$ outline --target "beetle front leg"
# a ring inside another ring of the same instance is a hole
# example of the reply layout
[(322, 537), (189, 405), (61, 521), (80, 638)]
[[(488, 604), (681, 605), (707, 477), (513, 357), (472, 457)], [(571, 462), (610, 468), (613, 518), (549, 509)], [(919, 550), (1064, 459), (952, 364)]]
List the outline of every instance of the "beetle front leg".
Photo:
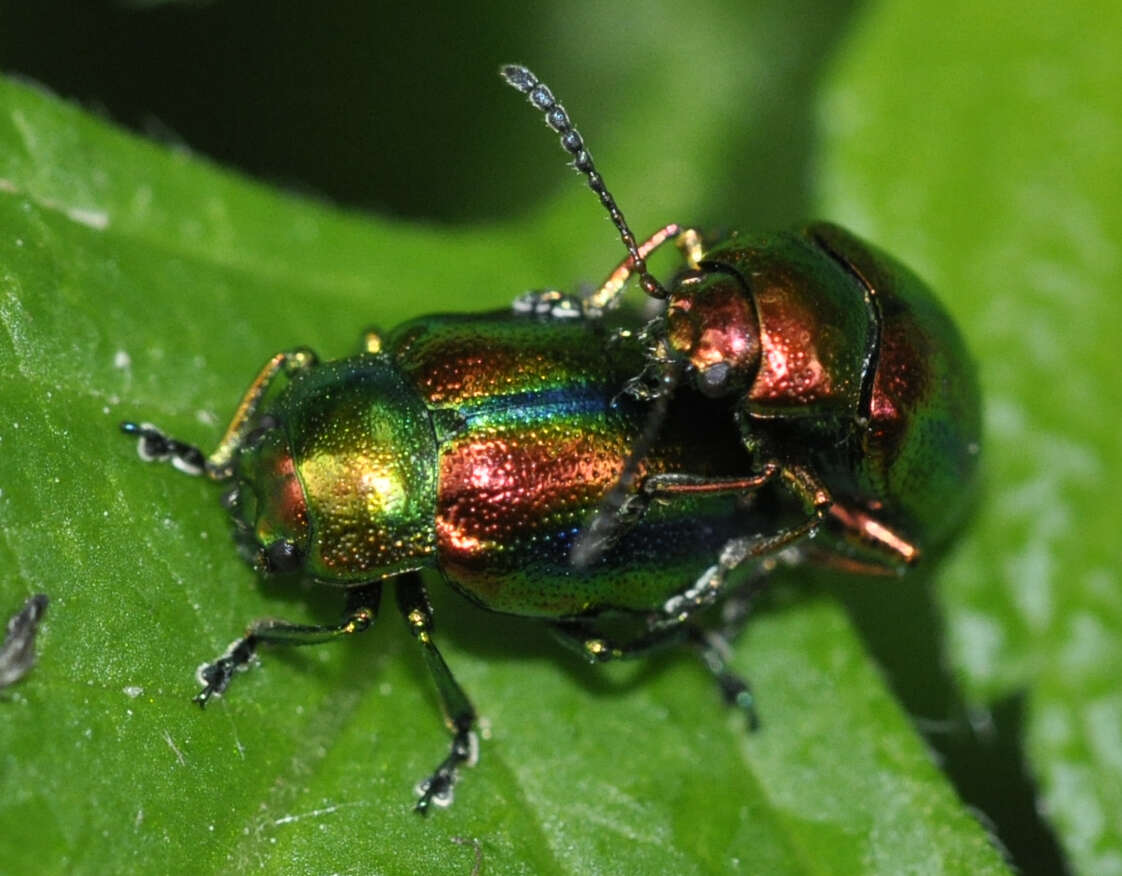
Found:
[[(625, 462), (623, 473), (602, 501), (596, 513), (577, 539), (570, 554), (570, 560), (576, 568), (584, 568), (600, 557), (611, 545), (621, 529), (631, 522), (640, 518), (653, 499), (672, 499), (679, 496), (728, 494), (749, 495), (773, 480), (780, 472), (779, 463), (769, 462), (757, 473), (742, 477), (707, 477), (678, 473), (666, 473), (647, 476), (638, 490), (633, 489), (639, 461), (645, 454), (645, 449), (654, 439), (645, 434), (636, 444), (644, 452), (631, 454)], [(670, 402), (668, 393), (656, 399), (656, 405), (664, 407)]]
[(511, 304), (514, 315), (542, 317), (550, 319), (576, 319), (584, 316), (581, 299), (576, 296), (552, 289), (531, 290), (521, 294)]
[(349, 593), (343, 622), (335, 625), (310, 625), (294, 624), (279, 620), (264, 620), (253, 623), (244, 637), (236, 640), (218, 660), (202, 665), (196, 674), (204, 687), (193, 699), (203, 708), (212, 696), (221, 696), (237, 671), (246, 667), (253, 658), (259, 645), (295, 646), (317, 644), (330, 641), (368, 629), (377, 616), (381, 593), (381, 581), (352, 589)]
[(146, 461), (169, 461), (179, 470), (192, 475), (204, 475), (213, 480), (220, 481), (228, 479), (232, 474), (234, 457), (250, 435), (254, 417), (266, 392), (280, 374), (291, 376), (298, 371), (316, 364), (317, 358), (314, 352), (305, 347), (277, 353), (267, 361), (248, 388), (216, 449), (208, 457), (198, 447), (171, 438), (153, 424), (127, 421), (121, 424), (122, 432), (138, 437), (138, 454)]
[[(693, 228), (684, 228), (676, 223), (670, 223), (657, 231), (648, 239), (638, 246), (638, 254), (645, 259), (666, 242), (672, 240), (685, 257), (688, 268), (697, 269), (703, 254), (700, 234)], [(626, 282), (636, 270), (636, 262), (629, 254), (614, 270), (597, 290), (583, 300), (583, 309), (587, 316), (599, 316), (618, 305)]]
[(652, 628), (663, 628), (682, 623), (726, 594), (728, 575), (748, 560), (775, 557), (786, 548), (816, 532), (833, 501), (828, 489), (812, 471), (804, 467), (787, 465), (774, 460), (764, 464), (759, 473), (737, 478), (710, 478), (678, 473), (654, 474), (645, 480), (636, 499), (643, 506), (652, 499), (672, 500), (676, 497), (729, 494), (748, 497), (777, 478), (799, 499), (808, 515), (804, 521), (768, 535), (744, 536), (729, 539), (721, 549), (717, 563), (710, 567), (689, 587), (668, 599), (651, 621)]
[[(584, 317), (597, 318), (618, 305), (626, 282), (636, 270), (635, 260), (629, 254), (611, 273), (601, 286), (588, 296), (582, 298), (555, 290), (531, 290), (517, 297), (512, 304), (514, 314), (545, 317), (553, 319), (568, 319)], [(676, 223), (670, 223), (657, 231), (636, 248), (640, 258), (645, 259), (667, 241), (672, 240), (683, 253), (690, 268), (697, 268), (702, 254), (701, 238), (696, 230), (689, 228), (684, 229)]]
[(476, 719), (474, 707), (452, 674), (432, 639), (433, 617), (427, 594), (418, 573), (409, 573), (398, 578), (395, 585), (398, 606), (411, 632), (421, 645), (427, 666), (435, 682), (446, 725), (453, 735), (449, 753), (432, 774), (418, 785), (419, 799), (415, 807), (416, 812), (425, 816), (431, 805), (446, 807), (452, 803), (453, 789), (458, 777), (458, 769), (461, 765), (474, 766), (478, 759), (478, 741), (473, 729)]

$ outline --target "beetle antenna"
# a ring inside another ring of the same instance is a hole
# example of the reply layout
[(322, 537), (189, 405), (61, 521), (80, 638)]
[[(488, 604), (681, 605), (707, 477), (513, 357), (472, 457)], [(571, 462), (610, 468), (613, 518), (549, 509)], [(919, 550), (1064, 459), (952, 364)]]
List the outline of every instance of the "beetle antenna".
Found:
[(606, 187), (580, 134), (571, 121), (567, 112), (545, 84), (540, 81), (533, 72), (521, 65), (504, 65), (499, 73), (507, 83), (527, 96), (530, 104), (543, 113), (548, 126), (560, 135), (561, 146), (573, 157), (572, 167), (586, 176), (589, 187), (596, 193), (618, 231), (630, 257), (630, 261), (643, 289), (649, 296), (660, 299), (667, 298), (668, 292), (648, 271), (645, 259), (639, 250), (635, 237), (613, 197)]

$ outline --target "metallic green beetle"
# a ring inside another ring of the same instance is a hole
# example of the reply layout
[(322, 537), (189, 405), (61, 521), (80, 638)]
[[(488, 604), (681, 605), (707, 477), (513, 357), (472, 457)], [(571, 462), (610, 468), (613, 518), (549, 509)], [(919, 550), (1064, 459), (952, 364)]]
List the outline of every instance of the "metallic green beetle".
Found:
[[(235, 483), (226, 498), (241, 539), (252, 547), (255, 565), (265, 573), (300, 571), (314, 580), (348, 588), (347, 616), (338, 626), (310, 627), (275, 621), (258, 622), (219, 659), (201, 668), (200, 705), (225, 689), (237, 668), (249, 662), (258, 644), (310, 644), (364, 630), (376, 616), (383, 579), (393, 578), (398, 606), (425, 651), (454, 738), (450, 755), (422, 785), (419, 810), (449, 803), (458, 765), (474, 759), (474, 710), (432, 642), (432, 613), (417, 570), (436, 567), (456, 590), (488, 610), (549, 619), (555, 631), (591, 659), (613, 659), (688, 635), (732, 697), (749, 709), (748, 690), (724, 669), (717, 641), (688, 624), (669, 631), (646, 624), (649, 614), (679, 594), (732, 538), (770, 525), (728, 495), (682, 495), (654, 505), (619, 533), (613, 548), (579, 570), (568, 559), (578, 533), (617, 478), (648, 417), (644, 404), (618, 395), (625, 382), (644, 367), (645, 349), (635, 335), (615, 335), (599, 320), (559, 321), (503, 313), (428, 317), (406, 323), (384, 339), (368, 334), (363, 354), (321, 364), (309, 350), (276, 354), (253, 382), (218, 449), (208, 457), (147, 424), (124, 423), (146, 460), (169, 459), (184, 471)], [(640, 467), (649, 489), (659, 482), (685, 470), (707, 477), (732, 478), (752, 463), (730, 428), (696, 429), (696, 424), (720, 418), (723, 406), (689, 390), (682, 392)], [(625, 630), (623, 642), (602, 635), (601, 623)], [(289, 378), (282, 390), (266, 401), (270, 385), (283, 374)]]
[[(838, 228), (823, 224), (788, 233), (727, 239), (708, 246), (697, 232), (671, 224), (638, 245), (563, 108), (525, 67), (506, 67), (502, 75), (541, 109), (619, 229), (629, 255), (594, 294), (580, 300), (554, 291), (526, 293), (508, 313), (417, 318), (383, 338), (370, 332), (360, 355), (323, 364), (306, 348), (276, 354), (251, 384), (217, 449), (209, 456), (147, 424), (123, 423), (145, 460), (166, 459), (187, 472), (234, 483), (226, 498), (241, 538), (261, 572), (295, 572), (348, 590), (347, 613), (339, 625), (303, 626), (274, 620), (258, 622), (221, 657), (201, 667), (199, 704), (222, 692), (260, 644), (311, 644), (362, 631), (376, 616), (383, 580), (394, 579), (397, 603), (429, 663), (452, 737), (451, 752), (419, 787), (418, 812), (450, 803), (458, 767), (475, 760), (474, 709), (432, 641), (432, 613), (418, 571), (435, 568), (461, 594), (491, 611), (541, 618), (590, 661), (612, 660), (684, 640), (697, 649), (727, 699), (756, 721), (750, 689), (727, 667), (727, 641), (742, 625), (755, 583), (779, 562), (825, 565), (857, 572), (895, 572), (947, 538), (966, 510), (974, 480), (978, 445), (978, 399), (972, 369), (954, 326), (920, 282), (896, 262)], [(633, 272), (649, 295), (668, 299), (664, 313), (648, 324), (612, 326), (605, 317)], [(686, 268), (667, 291), (646, 270), (645, 257), (669, 239), (685, 253)], [(705, 608), (722, 600), (720, 624), (701, 623)]]

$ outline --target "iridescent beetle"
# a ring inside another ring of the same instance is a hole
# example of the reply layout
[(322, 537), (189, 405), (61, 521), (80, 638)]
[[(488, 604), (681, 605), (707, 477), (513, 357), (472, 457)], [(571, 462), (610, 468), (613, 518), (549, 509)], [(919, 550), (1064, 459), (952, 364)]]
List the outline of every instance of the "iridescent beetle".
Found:
[[(529, 70), (510, 65), (501, 74), (543, 112), (619, 229), (629, 255), (595, 294), (581, 300), (553, 292), (527, 293), (507, 313), (416, 318), (383, 338), (368, 332), (360, 355), (323, 364), (306, 348), (275, 354), (252, 382), (216, 450), (209, 456), (147, 424), (123, 423), (145, 460), (166, 459), (185, 472), (235, 483), (226, 496), (238, 533), (263, 573), (292, 572), (347, 589), (347, 614), (338, 625), (308, 626), (273, 620), (257, 622), (218, 659), (200, 668), (200, 706), (223, 691), (260, 644), (309, 645), (365, 630), (376, 617), (383, 580), (394, 579), (397, 605), (424, 651), (452, 737), (450, 753), (419, 787), (418, 812), (450, 803), (459, 766), (475, 760), (474, 710), (432, 641), (432, 612), (418, 571), (433, 567), (460, 593), (488, 610), (544, 619), (590, 661), (618, 659), (684, 640), (697, 650), (727, 699), (756, 721), (750, 689), (727, 666), (727, 640), (742, 625), (754, 583), (780, 560), (865, 572), (897, 571), (946, 538), (967, 507), (976, 466), (979, 401), (970, 364), (954, 326), (919, 281), (898, 264), (835, 226), (815, 225), (799, 231), (705, 244), (698, 233), (671, 224), (638, 245), (563, 108)], [(668, 299), (664, 314), (643, 327), (612, 328), (604, 317), (633, 273), (649, 296)], [(645, 258), (668, 239), (684, 250), (688, 268), (665, 290), (647, 271)], [(702, 623), (704, 609), (721, 599), (721, 623)]]
[[(639, 245), (563, 108), (529, 69), (509, 64), (501, 75), (540, 111), (607, 210), (630, 255), (598, 290), (580, 301), (554, 291), (528, 294), (515, 303), (517, 309), (559, 317), (597, 318), (618, 303), (627, 278), (635, 273), (648, 296), (666, 301), (665, 311), (643, 331), (651, 346), (647, 369), (628, 386), (636, 397), (667, 401), (683, 378), (704, 396), (728, 399), (741, 439), (755, 462), (750, 476), (731, 480), (678, 477), (676, 489), (749, 495), (771, 480), (779, 480), (807, 511), (803, 524), (786, 531), (786, 544), (823, 530), (830, 537), (800, 548), (801, 559), (847, 571), (882, 575), (915, 563), (924, 549), (940, 545), (954, 531), (972, 501), (980, 435), (979, 396), (973, 368), (956, 327), (925, 285), (899, 262), (834, 224), (817, 223), (791, 231), (757, 235), (734, 234), (707, 247), (698, 231), (670, 223)], [(637, 446), (619, 482), (576, 545), (572, 559), (578, 566), (604, 549), (616, 524), (646, 495), (667, 493), (667, 479), (646, 480), (635, 493), (634, 465), (645, 449)], [(723, 575), (750, 555), (751, 538), (728, 543), (720, 560), (684, 598), (707, 603), (724, 592)], [(666, 241), (674, 241), (684, 253), (688, 267), (667, 291), (646, 269), (646, 258)], [(664, 404), (654, 410), (644, 436), (656, 431)]]

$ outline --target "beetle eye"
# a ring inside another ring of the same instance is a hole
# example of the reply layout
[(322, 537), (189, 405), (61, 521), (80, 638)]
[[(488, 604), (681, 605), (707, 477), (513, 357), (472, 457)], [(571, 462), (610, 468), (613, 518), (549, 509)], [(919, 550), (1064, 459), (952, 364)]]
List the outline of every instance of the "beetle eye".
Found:
[(725, 362), (718, 362), (700, 371), (698, 387), (702, 393), (710, 397), (714, 397), (723, 393), (732, 370), (730, 365)]
[(260, 560), (264, 570), (269, 573), (284, 573), (298, 570), (301, 566), (303, 559), (301, 551), (294, 542), (287, 540), (278, 540), (270, 544), (260, 552)]

